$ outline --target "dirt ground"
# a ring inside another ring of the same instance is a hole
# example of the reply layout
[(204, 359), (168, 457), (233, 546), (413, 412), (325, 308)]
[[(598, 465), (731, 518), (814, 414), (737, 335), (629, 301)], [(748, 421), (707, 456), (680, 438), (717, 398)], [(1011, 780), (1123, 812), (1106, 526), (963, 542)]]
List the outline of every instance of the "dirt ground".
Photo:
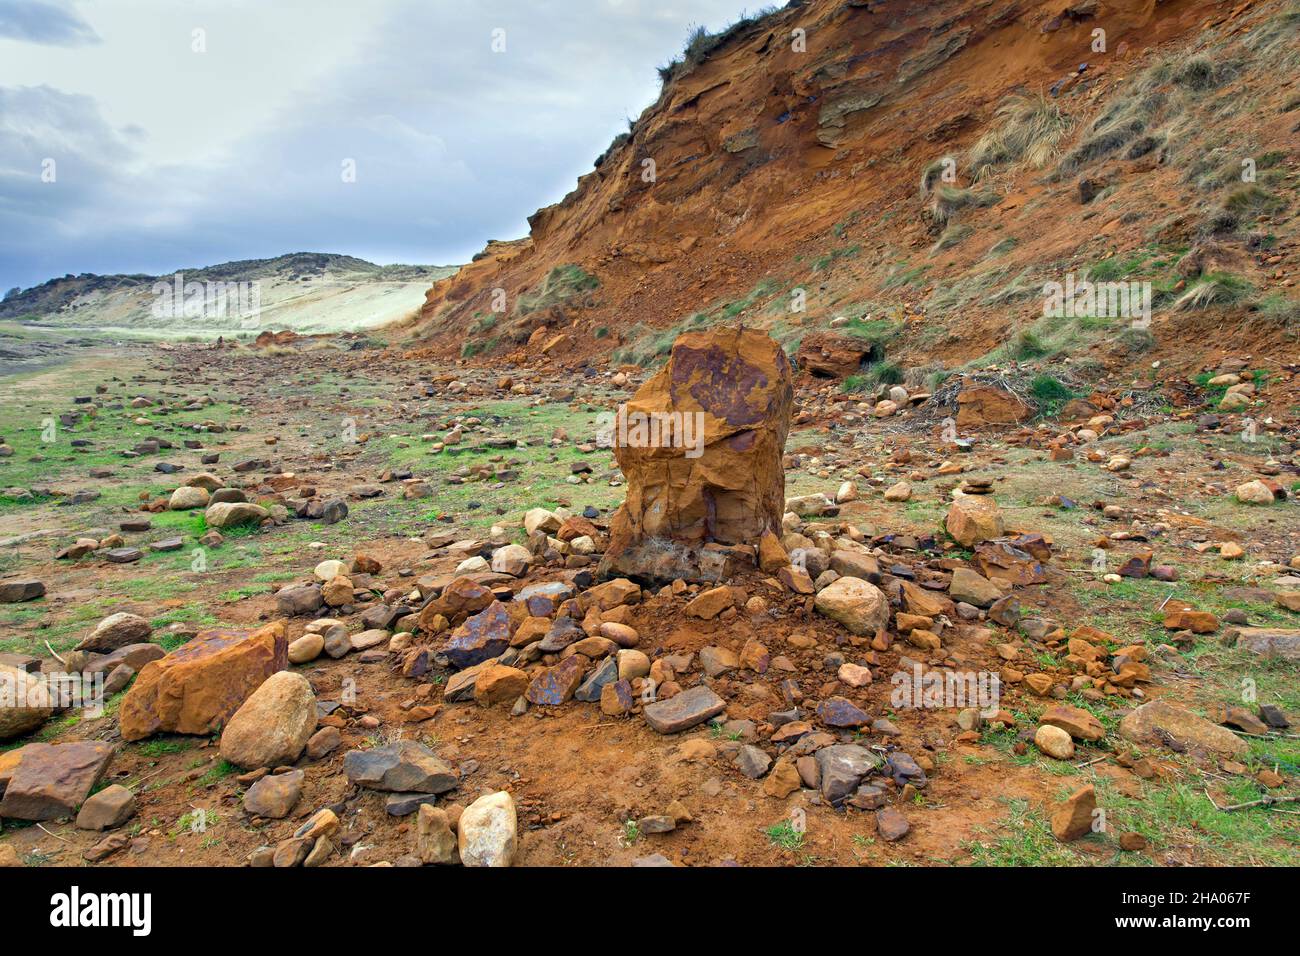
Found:
[[(1141, 753), (1115, 731), (1137, 697), (1068, 698), (1102, 720), (1108, 736), (1060, 762), (1027, 745), (1046, 700), (1019, 684), (1004, 685), (1000, 704), (1016, 724), (963, 732), (954, 709), (894, 708), (889, 677), (921, 653), (901, 640), (880, 651), (811, 610), (811, 602), (757, 572), (735, 583), (767, 610), (704, 622), (681, 612), (693, 592), (651, 594), (629, 617), (650, 657), (760, 640), (793, 670), (733, 671), (710, 682), (728, 703), (726, 722), (661, 737), (638, 716), (607, 718), (593, 703), (527, 710), (447, 703), (425, 720), (409, 719), (423, 683), (440, 702), (444, 667), (411, 681), (388, 659), (322, 658), (301, 668), (321, 700), (336, 700), (353, 681), (356, 701), (344, 709), (343, 746), (319, 761), (304, 757), (305, 792), (289, 818), (270, 822), (245, 813), (238, 770), (222, 761), (214, 738), (167, 735), (131, 744), (119, 738), (115, 696), (100, 717), (60, 714), (32, 737), (0, 743), (0, 753), (31, 741), (98, 739), (118, 745), (104, 783), (123, 783), (137, 794), (129, 846), (100, 865), (241, 865), (257, 847), (274, 846), (320, 807), (333, 806), (342, 821), (339, 849), (326, 866), (393, 862), (410, 853), (415, 818), (389, 816), (382, 794), (353, 787), (342, 770), (344, 752), (403, 738), (420, 740), (460, 769), (462, 782), (440, 806), (506, 788), (520, 805), (520, 865), (625, 865), (657, 853), (680, 865), (1076, 865), (1293, 864), (1300, 860), (1300, 822), (1281, 807), (1223, 811), (1217, 807), (1296, 792), (1300, 750), (1295, 732), (1250, 740), (1250, 757), (1226, 766), (1164, 749)], [(563, 375), (529, 368), (435, 367), (341, 338), (260, 351), (191, 345), (102, 348), (63, 364), (0, 382), (0, 435), (15, 453), (0, 460), (0, 576), (40, 578), (48, 589), (42, 600), (0, 606), (0, 651), (44, 657), (67, 651), (107, 614), (128, 610), (152, 621), (155, 641), (170, 650), (209, 626), (253, 627), (278, 617), (274, 588), (310, 579), (317, 562), (365, 552), (382, 562), (378, 588), (408, 588), (415, 576), (449, 574), (463, 557), (444, 541), (524, 537), (520, 517), (529, 507), (596, 509), (602, 526), (624, 493), (609, 449), (594, 449), (596, 416), (632, 394), (603, 371)], [(1294, 367), (1273, 373), (1262, 390), (1261, 441), (1244, 441), (1236, 415), (1215, 431), (1198, 424), (1215, 395), (1195, 384), (1107, 392), (1116, 421), (1088, 448), (1054, 462), (1045, 449), (1065, 426), (1050, 417), (1016, 428), (970, 430), (971, 451), (953, 453), (931, 408), (879, 421), (825, 382), (801, 381), (787, 455), (787, 496), (826, 492), (853, 478), (861, 494), (835, 517), (873, 535), (883, 560), (929, 572), (969, 556), (941, 535), (951, 491), (973, 476), (990, 478), (1010, 532), (1042, 532), (1054, 545), (1045, 583), (1016, 588), (1023, 615), (1070, 629), (1085, 623), (1150, 650), (1154, 679), (1140, 693), (1170, 699), (1202, 715), (1238, 700), (1244, 678), (1293, 719), (1300, 717), (1297, 665), (1225, 647), (1222, 629), (1174, 649), (1159, 610), (1172, 599), (1224, 616), (1237, 609), (1253, 623), (1298, 627), (1300, 618), (1259, 593), (1291, 589), (1300, 538), (1295, 499), (1261, 508), (1237, 504), (1230, 490), (1259, 473), (1297, 482), (1297, 379)], [(742, 743), (766, 744), (772, 712), (788, 709), (778, 683), (788, 675), (812, 698), (835, 692), (898, 727), (894, 737), (866, 728), (838, 736), (887, 752), (901, 750), (923, 761), (930, 782), (912, 795), (890, 794), (911, 830), (895, 843), (880, 838), (872, 811), (832, 809), (808, 786), (774, 799), (732, 763)], [(53, 559), (54, 552), (86, 533), (98, 538), (202, 469), (270, 498), (302, 484), (348, 500), (350, 515), (335, 525), (291, 518), (202, 550), (200, 512), (150, 512), (151, 530), (123, 535), (146, 552), (135, 564)], [(81, 855), (104, 837), (63, 822), (4, 821), (0, 836), (29, 865), (86, 865)], [(1023, 669), (1067, 674), (1063, 647), (983, 622), (993, 633), (945, 641), (945, 656), (966, 667), (998, 671), (997, 644), (1014, 643)], [(1087, 782), (1095, 784), (1109, 827), (1070, 844), (1056, 841), (1047, 823), (1052, 804)], [(1092, 564), (1103, 537), (1108, 571), (1148, 547), (1179, 579), (1103, 581)], [(681, 802), (694, 819), (667, 834), (642, 833), (636, 821)], [(835, 686), (838, 658), (869, 661), (878, 679), (860, 690)], [(403, 498), (402, 469), (430, 482), (430, 497)], [(121, 451), (161, 436), (177, 447), (131, 458)], [(909, 502), (887, 502), (882, 492), (904, 478), (914, 487)], [(463, 480), (494, 463), (514, 473), (504, 481)], [(517, 583), (558, 580), (573, 572), (540, 566)], [(150, 552), (146, 544), (173, 534), (185, 538), (180, 551)], [(1155, 766), (1147, 780), (1123, 766), (1139, 755)], [(1246, 554), (1227, 561), (1211, 546), (1231, 540)], [(1120, 850), (1123, 833), (1145, 836), (1143, 850)], [(271, 466), (235, 474), (234, 463), (267, 458)], [(464, 440), (432, 450), (459, 423)], [(1257, 778), (1270, 768), (1285, 782), (1270, 789)], [(1102, 467), (1119, 454), (1132, 460), (1123, 472)], [(290, 639), (301, 635), (309, 616), (289, 620)], [(160, 461), (185, 466), (177, 475), (154, 470)]]

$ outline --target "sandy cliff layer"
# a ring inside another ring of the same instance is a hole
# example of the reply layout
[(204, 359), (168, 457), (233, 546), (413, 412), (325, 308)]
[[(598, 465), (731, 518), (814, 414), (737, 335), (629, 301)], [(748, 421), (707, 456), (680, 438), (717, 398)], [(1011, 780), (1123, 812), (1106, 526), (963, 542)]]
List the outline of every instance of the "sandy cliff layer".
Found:
[[(811, 0), (716, 37), (708, 53), (677, 69), (661, 95), (562, 202), (534, 213), (528, 238), (491, 244), (475, 261), (432, 287), (411, 339), (435, 353), (508, 358), (542, 354), (565, 364), (608, 355), (645, 364), (666, 352), (654, 335), (727, 317), (770, 328), (794, 350), (802, 338), (823, 333), (836, 316), (875, 322), (888, 315), (905, 335), (892, 347), (920, 360), (970, 361), (995, 349), (1041, 314), (1041, 300), (1025, 293), (1048, 279), (1156, 244), (1178, 258), (1209, 233), (1200, 222), (1224, 198), (1191, 177), (1190, 165), (1214, 150), (1294, 156), (1297, 118), (1275, 73), (1280, 60), (1297, 56), (1296, 15), (1285, 3), (1125, 0), (942, 2)], [(1289, 231), (1262, 226), (1286, 239), (1242, 266), (1244, 279), (1260, 294), (1296, 295), (1283, 280), (1291, 274)], [(1016, 109), (1035, 103), (1033, 119), (1060, 124), (1060, 136), (1032, 144), (1028, 154), (980, 165), (997, 135), (1015, 136)], [(1288, 223), (1297, 181), (1289, 158), (1279, 166), (1273, 225)], [(928, 166), (951, 156), (952, 183), (932, 174), (918, 191)], [(1180, 76), (1179, 63), (1207, 62), (1210, 75)], [(790, 310), (798, 290), (804, 291), (804, 311)], [(1101, 29), (1107, 52), (1093, 52)], [(1135, 140), (1157, 141), (1143, 153)], [(959, 197), (937, 198), (945, 185)]]

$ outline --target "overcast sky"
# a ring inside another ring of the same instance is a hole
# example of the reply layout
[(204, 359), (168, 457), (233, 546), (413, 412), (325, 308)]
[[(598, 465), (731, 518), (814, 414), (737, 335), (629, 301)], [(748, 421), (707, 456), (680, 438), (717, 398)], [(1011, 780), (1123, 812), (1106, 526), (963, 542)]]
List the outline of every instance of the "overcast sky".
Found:
[[(345, 253), (382, 263), (464, 263), (490, 239), (525, 235), (529, 213), (564, 196), (619, 131), (658, 95), (656, 67), (678, 54), (693, 23), (717, 31), (743, 13), (740, 0), (76, 0), (0, 0), (0, 292), (70, 273), (161, 272), (304, 250)], [(347, 160), (355, 162), (355, 182), (343, 182)]]

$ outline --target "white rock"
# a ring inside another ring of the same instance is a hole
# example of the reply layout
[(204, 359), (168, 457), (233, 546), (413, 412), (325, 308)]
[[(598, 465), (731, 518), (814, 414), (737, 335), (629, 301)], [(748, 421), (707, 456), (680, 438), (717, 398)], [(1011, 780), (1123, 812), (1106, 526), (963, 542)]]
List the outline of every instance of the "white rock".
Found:
[(558, 531), (563, 520), (555, 513), (543, 508), (535, 508), (528, 511), (524, 517), (524, 527), (527, 533), (531, 535), (535, 531), (541, 531), (548, 534)]
[(346, 576), (348, 573), (348, 568), (344, 561), (331, 559), (320, 562), (314, 569), (314, 574), (316, 578), (323, 582), (327, 583), (336, 577), (341, 575)]
[(189, 510), (207, 507), (210, 499), (209, 491), (201, 487), (182, 486), (174, 490), (169, 501), (169, 509), (178, 511)]
[(492, 553), (491, 570), (497, 573), (509, 574), (517, 577), (526, 574), (533, 557), (531, 552), (526, 548), (517, 544), (512, 544), (501, 547)]
[(1260, 480), (1252, 480), (1238, 486), (1235, 490), (1235, 496), (1239, 502), (1247, 504), (1261, 504), (1265, 505), (1272, 504), (1275, 500), (1272, 490)]
[(507, 867), (511, 865), (517, 850), (517, 815), (514, 800), (508, 792), (500, 791), (480, 797), (463, 811), (457, 826), (459, 853), (462, 865), (477, 867)]
[(1073, 741), (1068, 732), (1056, 726), (1044, 724), (1037, 728), (1034, 738), (1034, 742), (1037, 748), (1044, 753), (1056, 759), (1067, 760), (1074, 756), (1075, 749)]

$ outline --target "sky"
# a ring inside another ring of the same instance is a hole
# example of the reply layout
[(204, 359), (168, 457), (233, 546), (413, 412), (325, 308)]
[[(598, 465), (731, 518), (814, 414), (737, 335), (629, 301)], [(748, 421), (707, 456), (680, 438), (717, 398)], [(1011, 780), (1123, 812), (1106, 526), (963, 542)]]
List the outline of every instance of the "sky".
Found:
[(303, 251), (344, 253), (381, 263), (453, 264), (466, 262), (488, 241), (526, 235), (528, 214), (565, 196), (613, 137), (658, 96), (657, 67), (679, 53), (692, 26), (721, 29), (744, 13), (741, 0), (72, 0), (0, 0), (0, 293), (73, 272), (165, 274), (176, 269)]

